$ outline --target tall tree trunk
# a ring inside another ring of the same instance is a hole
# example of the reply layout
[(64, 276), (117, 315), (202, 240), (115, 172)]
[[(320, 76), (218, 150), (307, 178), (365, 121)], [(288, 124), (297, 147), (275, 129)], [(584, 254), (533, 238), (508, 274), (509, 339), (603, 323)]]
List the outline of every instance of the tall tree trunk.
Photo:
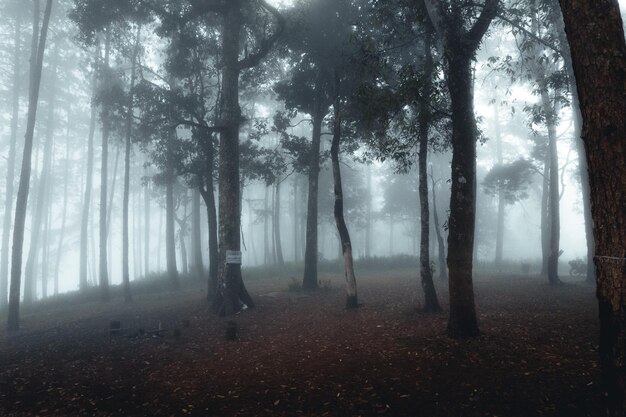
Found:
[[(204, 179), (206, 185), (206, 189), (200, 189), (207, 211), (208, 233), (209, 259), (209, 267), (208, 284), (207, 299), (209, 304), (213, 304), (216, 300), (218, 288), (218, 262), (219, 256), (218, 237), (217, 214), (215, 197), (213, 185), (213, 180), (210, 176)], [(211, 166), (211, 172), (213, 170)]]
[(264, 265), (268, 265), (270, 261), (270, 257), (271, 253), (270, 250), (269, 227), (269, 206), (268, 202), (269, 196), (269, 187), (266, 186), (264, 192), (264, 197), (263, 204), (264, 202), (263, 212), (263, 223), (264, 229), (263, 233), (264, 243)]
[(59, 270), (63, 252), (63, 248), (67, 216), (68, 195), (69, 181), (70, 181), (69, 170), (70, 163), (69, 161), (71, 148), (70, 139), (70, 128), (71, 124), (69, 115), (72, 107), (68, 106), (68, 122), (66, 137), (66, 145), (64, 175), (63, 198), (63, 210), (61, 227), (54, 272), (54, 295), (58, 294), (59, 286)]
[[(100, 194), (99, 223), (99, 284), (101, 292), (101, 298), (105, 301), (109, 299), (109, 283), (107, 253), (107, 197), (108, 175), (108, 143), (111, 126), (110, 115), (110, 106), (105, 102), (102, 106), (101, 112), (102, 128), (102, 139), (101, 146), (102, 150), (101, 163)], [(103, 88), (110, 88), (110, 76), (109, 60), (111, 44), (111, 40), (110, 27), (106, 30), (105, 53), (103, 65)]]
[(226, 263), (226, 253), (240, 253), (240, 223), (241, 219), (240, 200), (239, 141), (239, 127), (241, 116), (241, 110), (239, 104), (239, 77), (240, 65), (238, 58), (243, 18), (240, 1), (234, 1), (224, 13), (222, 33), (222, 78), (219, 123), (221, 127), (219, 147), (219, 235), (220, 239), (219, 252), (219, 275), (224, 285), (218, 285), (219, 291), (215, 308), (218, 313), (229, 315), (240, 309), (240, 301), (250, 307), (255, 306), (249, 295), (242, 280), (240, 263)]
[(48, 188), (52, 185), (48, 182), (51, 176), (51, 171), (54, 138), (55, 118), (55, 114), (57, 71), (58, 50), (55, 46), (52, 68), (50, 77), (50, 94), (48, 105), (47, 123), (44, 146), (43, 157), (43, 164), (37, 187), (36, 196), (36, 205), (34, 214), (31, 219), (31, 235), (29, 252), (24, 272), (24, 303), (31, 303), (35, 301), (37, 292), (36, 288), (37, 278), (36, 272), (37, 264), (41, 247), (40, 240), (42, 237), (47, 216), (47, 202)]
[(547, 119), (548, 121), (548, 133), (549, 147), (548, 151), (549, 167), (549, 195), (548, 200), (550, 225), (549, 244), (549, 252), (547, 268), (548, 281), (552, 285), (556, 285), (561, 282), (558, 276), (558, 262), (560, 254), (559, 246), (560, 236), (559, 193), (558, 170), (557, 138), (556, 127), (556, 116), (554, 109), (549, 104), (547, 92), (543, 92), (542, 97), (545, 107), (549, 107), (551, 112)]
[(443, 281), (448, 279), (445, 249), (445, 244), (444, 239), (441, 232), (436, 201), (436, 184), (433, 177), (432, 166), (431, 168), (431, 174), (433, 209), (433, 219), (434, 227), (436, 234), (438, 245), (439, 278), (439, 279)]
[(88, 256), (89, 217), (92, 200), (91, 195), (92, 191), (94, 156), (94, 142), (97, 114), (96, 98), (99, 72), (98, 59), (99, 61), (99, 47), (95, 47), (95, 51), (92, 84), (91, 112), (88, 138), (87, 159), (87, 168), (82, 212), (81, 219), (79, 274), (79, 288), (82, 292), (87, 288), (88, 284), (87, 278)]
[(322, 109), (322, 102), (321, 83), (318, 82), (316, 89), (315, 108), (313, 116), (312, 141), (310, 152), (308, 179), (307, 220), (306, 225), (304, 269), (302, 288), (306, 290), (314, 290), (318, 288), (317, 270), (318, 260), (318, 195), (320, 163), (321, 130), (324, 116)]
[[(46, 192), (45, 197), (45, 204), (46, 208), (44, 211), (45, 218), (42, 229), (42, 245), (41, 268), (41, 277), (42, 299), (48, 298), (48, 292), (49, 282), (48, 278), (49, 272), (50, 247), (49, 242), (50, 236), (51, 214), (51, 210), (49, 209), (50, 197), (49, 192)], [(50, 192), (54, 185), (53, 182), (50, 186)]]
[(444, 52), (447, 62), (446, 80), (451, 99), (452, 119), (452, 144), (453, 154), (451, 166), (451, 193), (448, 244), (448, 257), (450, 300), (450, 314), (447, 332), (453, 337), (471, 337), (479, 334), (474, 299), (472, 276), (476, 201), (476, 150), (477, 128), (473, 106), (473, 80), (471, 68), (472, 61), (483, 37), (496, 14), (500, 0), (486, 0), (479, 16), (468, 31), (464, 31), (464, 22), (458, 21), (462, 13), (450, 13), (442, 8), (432, 0), (424, 0), (428, 14), (444, 45)]
[(370, 259), (371, 255), (371, 242), (372, 220), (372, 181), (371, 164), (368, 164), (366, 168), (366, 184), (367, 188), (366, 205), (366, 214), (365, 237), (365, 257)]
[(331, 157), (333, 174), (334, 192), (335, 199), (334, 204), (334, 214), (341, 245), (344, 264), (344, 274), (346, 282), (346, 309), (354, 309), (358, 308), (358, 302), (356, 280), (354, 269), (353, 260), (352, 247), (349, 232), (344, 218), (343, 201), (343, 194), (339, 161), (339, 156), (341, 136), (341, 117), (340, 110), (339, 81), (335, 74), (335, 91), (336, 97), (334, 105), (334, 112), (333, 135), (331, 147)]
[(294, 263), (298, 263), (300, 259), (300, 243), (299, 228), (300, 222), (299, 218), (300, 216), (298, 203), (299, 199), (298, 193), (299, 189), (298, 187), (299, 177), (297, 174), (294, 174), (293, 179), (293, 192), (294, 196), (293, 203), (293, 231)]
[[(575, 76), (570, 52), (566, 47), (562, 54), (568, 76), (569, 86), (572, 99), (571, 105), (573, 114), (574, 132), (574, 138), (579, 160), (579, 173), (581, 185), (583, 208), (583, 212), (585, 227), (585, 235), (587, 247), (587, 264), (586, 281), (589, 283), (596, 283), (596, 278), (593, 260), (595, 252), (595, 246), (593, 236), (593, 223), (591, 211), (591, 205), (588, 166), (585, 152), (584, 143), (581, 136), (583, 123)], [(561, 45), (567, 45), (567, 39), (560, 13), (558, 17), (554, 22), (559, 30), (559, 39)]]
[(541, 276), (548, 276), (548, 263), (550, 251), (550, 216), (549, 203), (550, 167), (549, 152), (547, 152), (544, 162), (542, 181), (542, 194), (540, 210), (541, 210), (540, 216), (541, 240), (542, 259)]
[(607, 394), (607, 415), (612, 417), (623, 416), (626, 409), (626, 366), (626, 251), (626, 139), (626, 86), (624, 82), (626, 63), (626, 46), (622, 21), (617, 0), (571, 1), (560, 0), (560, 4), (564, 15), (565, 27), (570, 45), (583, 123), (582, 136), (586, 152), (591, 190), (591, 201), (596, 255), (595, 260), (600, 321), (600, 351), (604, 389)]
[[(430, 238), (429, 234), (430, 230), (430, 219), (428, 195), (427, 161), (428, 151), (428, 137), (430, 121), (430, 116), (426, 104), (421, 104), (419, 110), (418, 128), (419, 142), (419, 155), (418, 159), (419, 179), (420, 219), (420, 269), (421, 283), (425, 299), (424, 311), (429, 312), (435, 312), (441, 310), (438, 300), (435, 287), (433, 281), (432, 271), (430, 265), (430, 257), (429, 248)], [(424, 77), (426, 82), (422, 89), (422, 97), (430, 97), (432, 93), (431, 81), (433, 76), (434, 68), (431, 50), (432, 40), (432, 33), (426, 33), (424, 43), (425, 52), (424, 59)]]
[(31, 160), (35, 123), (38, 104), (44, 53), (53, 0), (47, 0), (41, 30), (39, 32), (39, 1), (35, 2), (33, 17), (33, 44), (31, 60), (28, 118), (25, 138), (22, 164), (16, 204), (13, 238), (11, 273), (11, 281), (9, 299), (9, 306), (7, 323), (9, 332), (19, 330), (19, 311), (21, 278), (22, 256), (25, 223), (31, 171)]
[(213, 177), (214, 173), (215, 155), (214, 150), (213, 137), (209, 136), (202, 142), (206, 145), (205, 152), (206, 157), (205, 166), (205, 172), (200, 183), (199, 191), (205, 203), (207, 211), (208, 233), (209, 261), (209, 269), (207, 293), (207, 300), (210, 305), (214, 305), (218, 302), (217, 298), (218, 294), (218, 267), (219, 257), (218, 234), (217, 213)]
[(192, 189), (192, 211), (191, 242), (191, 253), (192, 273), (196, 278), (200, 278), (204, 271), (202, 256), (202, 240), (201, 229), (200, 194), (197, 189)]
[(167, 272), (172, 288), (177, 289), (179, 286), (179, 280), (176, 262), (175, 223), (175, 211), (173, 191), (175, 179), (173, 169), (168, 168), (166, 188), (166, 234), (165, 238), (166, 242), (166, 264)]
[(131, 75), (126, 113), (126, 131), (125, 142), (124, 165), (123, 204), (122, 211), (123, 222), (122, 241), (122, 279), (125, 302), (131, 302), (132, 298), (130, 286), (129, 257), (129, 215), (130, 193), (130, 160), (133, 125), (134, 108), (133, 103), (133, 90), (135, 86), (136, 76), (136, 64), (139, 52), (141, 32), (141, 25), (137, 29), (131, 62)]
[(284, 265), (284, 260), (282, 248), (280, 222), (280, 200), (281, 182), (279, 178), (275, 185), (274, 211), (273, 212), (274, 241), (276, 250), (276, 255), (277, 261), (280, 266)]
[(447, 80), (452, 104), (453, 118), (452, 146), (453, 150), (451, 180), (451, 195), (448, 242), (448, 256), (447, 260), (449, 272), (450, 300), (450, 314), (448, 332), (455, 337), (471, 337), (479, 334), (475, 308), (472, 275), (475, 225), (476, 191), (476, 134), (477, 128), (474, 116), (471, 65), (471, 57), (460, 55), (454, 57), (449, 53), (449, 65)]
[[(504, 233), (504, 225), (506, 204), (503, 191), (499, 189), (498, 196), (498, 206), (497, 217), (496, 238), (495, 263), (496, 270), (500, 271), (502, 264)], [(499, 120), (498, 104), (494, 102), (494, 117), (495, 135), (497, 151), (497, 164), (503, 165), (502, 142)]]
[[(144, 260), (144, 272), (145, 276), (148, 276), (150, 272), (150, 251), (151, 247), (150, 242), (150, 181), (148, 180), (144, 185), (143, 189), (144, 193)], [(148, 169), (146, 168), (144, 172)]]
[(8, 287), (9, 251), (11, 224), (11, 217), (13, 205), (16, 157), (16, 148), (18, 124), (20, 101), (20, 54), (21, 50), (20, 45), (21, 13), (17, 12), (15, 17), (14, 38), (13, 69), (12, 110), (7, 167), (5, 197), (5, 208), (3, 221), (2, 250), (0, 257), (0, 307), (7, 305)]

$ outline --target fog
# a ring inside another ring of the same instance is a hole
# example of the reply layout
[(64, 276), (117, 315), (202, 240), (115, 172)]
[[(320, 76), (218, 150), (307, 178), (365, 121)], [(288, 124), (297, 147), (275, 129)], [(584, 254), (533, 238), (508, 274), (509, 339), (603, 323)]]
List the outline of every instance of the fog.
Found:
[[(48, 276), (49, 293), (78, 290), (80, 225), (86, 177), (87, 142), (90, 120), (90, 100), (103, 100), (91, 88), (94, 46), (82, 40), (76, 25), (67, 17), (74, 5), (55, 1), (44, 59), (39, 108), (34, 140), (33, 165), (24, 244), (25, 262), (32, 245), (33, 227), (40, 228), (36, 255), (37, 297), (42, 297), (41, 276)], [(533, 157), (533, 138), (548, 135), (544, 124), (532, 123), (532, 108), (541, 101), (531, 80), (525, 79), (523, 65), (515, 69), (521, 35), (502, 23), (488, 33), (474, 63), (474, 106), (481, 134), (477, 157), (477, 218), (475, 268), (491, 263), (495, 255), (497, 198), (487, 195), (481, 182), (496, 163), (509, 163), (521, 157), (531, 160), (538, 173), (533, 176), (524, 197), (506, 207), (502, 258), (511, 266), (524, 262), (541, 264), (541, 161)], [(253, 172), (243, 181), (241, 216), (242, 260), (243, 268), (276, 263), (275, 220), (280, 222), (280, 242), (285, 262), (303, 262), (305, 244), (307, 179), (305, 170), (295, 167), (294, 153), (280, 145), (281, 133), (310, 139), (310, 123), (305, 113), (295, 111), (288, 129), (282, 133), (271, 127), (275, 111), (285, 111), (285, 104), (274, 91), (274, 84), (287, 77), (291, 67), (287, 56), (274, 56), (257, 82), (252, 81), (240, 100), (244, 119), (239, 140), (252, 142), (259, 159), (254, 164), (269, 163), (261, 151), (277, 150), (281, 156), (280, 201), (276, 201), (276, 173)], [(355, 257), (419, 256), (419, 198), (417, 190), (416, 146), (407, 147), (404, 161), (394, 161), (371, 149), (366, 140), (357, 141), (341, 154), (345, 197), (346, 220), (351, 233)], [(164, 188), (152, 179), (159, 171), (157, 141), (140, 137), (140, 125), (133, 140), (130, 173), (130, 280), (164, 272), (166, 263)], [(22, 138), (26, 127), (30, 30), (27, 23), (31, 2), (20, 2), (18, 7), (9, 0), (3, 2), (1, 65), (2, 97), (0, 133), (5, 174), (10, 154), (13, 90), (19, 95), (16, 138)], [(567, 261), (586, 257), (585, 231), (575, 127), (567, 90), (559, 110), (557, 123), (562, 257), (560, 274), (568, 275)], [(124, 152), (122, 118), (119, 114), (109, 140), (108, 185), (108, 261), (111, 284), (122, 282), (122, 220)], [(191, 226), (193, 183), (183, 166), (176, 177), (176, 265), (180, 272), (187, 271), (192, 261), (192, 227), (199, 228), (203, 266), (208, 267), (208, 233), (205, 203), (200, 208), (200, 224)], [(322, 127), (318, 233), (320, 259), (332, 260), (342, 255), (332, 213), (332, 175), (328, 158), (332, 128), (330, 113)], [(155, 34), (153, 22), (141, 31), (140, 77), (158, 85), (165, 86), (168, 40)], [(97, 285), (98, 227), (101, 118), (96, 123), (88, 250), (88, 284)], [(437, 184), (438, 211), (443, 226), (447, 218), (451, 153), (445, 146), (430, 153), (428, 165)], [(127, 91), (130, 80), (129, 50), (132, 46), (132, 31), (117, 32), (111, 51), (111, 69), (120, 88)], [(189, 126), (178, 126), (176, 133), (182, 142), (192, 140)], [(21, 19), (17, 56), (13, 41), (16, 15)], [(511, 68), (499, 68), (493, 57), (509, 57)], [(36, 226), (36, 203), (44, 198), (43, 217)], [(138, 103), (133, 110), (138, 126), (145, 111)], [(431, 256), (437, 256), (435, 232), (431, 234)], [(21, 159), (22, 140), (17, 140), (17, 168)], [(47, 180), (44, 194), (37, 190), (42, 177)], [(280, 217), (273, 219), (273, 209), (280, 205)], [(432, 131), (435, 136), (446, 136), (446, 131)], [(561, 72), (564, 64), (558, 60), (555, 67)], [(285, 11), (297, 6), (282, 4)], [(44, 154), (48, 140), (51, 154)], [(19, 182), (19, 168), (13, 183)], [(7, 176), (1, 178), (6, 189)], [(103, 60), (102, 45), (98, 53)]]

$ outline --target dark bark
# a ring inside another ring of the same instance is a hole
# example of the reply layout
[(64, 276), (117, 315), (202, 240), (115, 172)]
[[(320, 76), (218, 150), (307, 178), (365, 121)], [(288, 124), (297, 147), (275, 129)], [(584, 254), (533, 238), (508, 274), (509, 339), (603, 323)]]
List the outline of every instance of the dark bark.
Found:
[(33, 48), (31, 56), (31, 64), (28, 114), (20, 179), (17, 196), (14, 227), (11, 272), (11, 280), (7, 323), (9, 331), (17, 331), (19, 327), (19, 312), (22, 259), (26, 213), (28, 199), (31, 170), (31, 160), (35, 123), (38, 104), (44, 53), (53, 0), (47, 0), (41, 30), (38, 29), (39, 13), (39, 1), (35, 2), (33, 33)]
[(448, 326), (448, 333), (454, 337), (472, 337), (479, 334), (474, 298), (472, 275), (475, 223), (476, 191), (476, 149), (477, 129), (473, 106), (473, 80), (471, 70), (472, 60), (484, 35), (497, 12), (499, 0), (487, 0), (479, 16), (469, 30), (463, 30), (464, 22), (459, 20), (460, 13), (450, 13), (431, 0), (424, 0), (432, 22), (444, 44), (444, 53), (447, 61), (446, 80), (451, 99), (452, 117), (452, 143), (453, 155), (451, 167), (451, 191), (448, 245), (448, 258), (450, 297), (450, 316)]
[(458, 55), (449, 54), (449, 67), (447, 79), (452, 104), (453, 118), (452, 146), (453, 150), (451, 181), (451, 193), (447, 261), (449, 273), (450, 299), (450, 314), (448, 330), (453, 337), (470, 337), (478, 335), (478, 324), (476, 316), (472, 278), (476, 196), (476, 124), (474, 116), (470, 57), (464, 56), (460, 50)]
[(606, 392), (607, 414), (612, 417), (623, 416), (626, 409), (626, 286), (626, 182), (626, 84), (626, 46), (618, 2), (614, 0), (573, 1), (560, 0), (569, 42), (583, 122), (582, 136), (586, 151), (591, 191), (591, 204), (596, 255), (595, 260), (600, 321), (600, 352), (603, 382), (603, 388)]
[(351, 240), (347, 226), (344, 219), (343, 200), (343, 194), (339, 158), (341, 135), (341, 120), (340, 99), (338, 94), (339, 86), (339, 82), (336, 74), (335, 79), (335, 92), (336, 96), (334, 108), (333, 137), (331, 147), (331, 155), (335, 201), (334, 202), (334, 216), (336, 223), (341, 245), (344, 264), (344, 275), (346, 282), (346, 309), (354, 309), (358, 308), (358, 302), (356, 280), (354, 269)]
[(192, 274), (198, 278), (200, 278), (204, 271), (202, 256), (202, 244), (200, 202), (200, 192), (195, 188), (192, 192), (192, 212), (191, 219), (192, 223), (191, 228), (191, 268)]
[[(549, 168), (549, 189), (548, 200), (550, 229), (549, 238), (549, 253), (547, 267), (548, 282), (552, 285), (557, 285), (561, 283), (558, 274), (558, 262), (560, 254), (559, 246), (560, 240), (559, 188), (558, 175), (558, 156), (557, 151), (556, 116), (548, 116), (548, 132), (549, 148), (548, 152)], [(542, 93), (545, 106), (547, 93)]]
[(436, 187), (431, 168), (431, 176), (433, 200), (433, 224), (436, 234), (438, 245), (439, 280), (443, 281), (448, 279), (447, 267), (446, 263), (445, 244), (444, 239), (442, 235), (438, 216), (438, 212), (436, 202)]
[(21, 13), (16, 13), (14, 33), (13, 76), (13, 84), (11, 104), (12, 106), (12, 111), (9, 144), (9, 152), (7, 160), (7, 170), (6, 179), (4, 216), (3, 221), (2, 248), (0, 264), (0, 308), (7, 304), (8, 287), (9, 250), (11, 226), (11, 219), (14, 195), (15, 170), (16, 160), (16, 149), (18, 122), (20, 102), (20, 68), (21, 64), (20, 55), (21, 50), (20, 45)]
[(209, 268), (207, 296), (207, 300), (211, 306), (217, 302), (218, 280), (218, 263), (219, 255), (218, 236), (217, 213), (213, 181), (214, 163), (214, 149), (213, 142), (211, 137), (207, 137), (204, 142), (206, 159), (205, 164), (205, 173), (200, 184), (199, 191), (204, 201), (207, 210), (208, 232), (209, 264)]
[[(102, 148), (101, 162), (100, 197), (99, 220), (99, 284), (101, 292), (101, 299), (105, 301), (109, 299), (109, 284), (107, 254), (107, 198), (108, 176), (108, 144), (111, 126), (109, 104), (103, 103), (101, 111), (102, 133), (101, 150)], [(103, 88), (108, 88), (110, 83), (110, 73), (109, 62), (111, 43), (110, 28), (106, 30), (105, 53), (103, 65)]]
[[(425, 298), (424, 311), (429, 312), (435, 312), (441, 310), (438, 300), (433, 280), (432, 271), (430, 265), (430, 257), (429, 248), (430, 238), (429, 234), (430, 230), (430, 219), (428, 193), (427, 161), (428, 151), (428, 139), (430, 119), (430, 115), (426, 105), (422, 104), (419, 109), (418, 126), (419, 153), (418, 158), (420, 213), (420, 271), (421, 283)], [(426, 81), (421, 93), (422, 97), (430, 97), (432, 92), (433, 62), (431, 51), (432, 34), (426, 33), (424, 41), (424, 77)]]
[(241, 276), (241, 264), (226, 264), (226, 251), (240, 252), (240, 223), (241, 219), (240, 200), (239, 143), (239, 126), (241, 118), (241, 112), (239, 104), (239, 79), (240, 65), (238, 61), (239, 49), (243, 19), (240, 0), (233, 1), (223, 16), (222, 37), (222, 77), (219, 122), (221, 127), (219, 147), (219, 235), (218, 292), (214, 306), (217, 313), (228, 315), (240, 310), (240, 301), (250, 307), (255, 306), (246, 289)]
[(274, 239), (276, 258), (278, 265), (284, 265), (284, 260), (282, 248), (281, 234), (280, 223), (280, 200), (281, 182), (282, 181), (278, 180), (275, 185), (274, 205), (273, 218), (274, 235)]
[(122, 281), (125, 301), (128, 302), (132, 301), (130, 285), (129, 258), (129, 215), (130, 193), (130, 158), (132, 141), (134, 109), (133, 108), (133, 90), (135, 86), (137, 57), (139, 52), (141, 28), (138, 26), (131, 61), (131, 76), (129, 90), (129, 95), (126, 112), (126, 129), (124, 161), (123, 207), (122, 220), (123, 224), (122, 237)]
[(79, 289), (83, 292), (87, 287), (88, 244), (89, 226), (89, 216), (91, 204), (92, 183), (94, 159), (94, 141), (97, 113), (97, 106), (95, 101), (97, 90), (98, 68), (99, 48), (95, 48), (94, 65), (92, 83), (92, 92), (90, 121), (87, 150), (87, 161), (85, 186), (81, 218), (79, 276)]
[(316, 98), (315, 108), (313, 116), (312, 142), (310, 152), (308, 179), (308, 188), (307, 211), (305, 246), (304, 268), (302, 288), (306, 290), (314, 290), (318, 288), (317, 270), (318, 258), (318, 235), (317, 231), (318, 223), (318, 191), (321, 137), (321, 129), (324, 115), (321, 109), (321, 87), (316, 89)]
[(175, 210), (173, 190), (175, 179), (175, 175), (172, 169), (168, 167), (168, 171), (166, 175), (166, 226), (165, 236), (166, 246), (166, 266), (168, 278), (173, 289), (177, 289), (179, 286), (179, 280), (176, 259)]

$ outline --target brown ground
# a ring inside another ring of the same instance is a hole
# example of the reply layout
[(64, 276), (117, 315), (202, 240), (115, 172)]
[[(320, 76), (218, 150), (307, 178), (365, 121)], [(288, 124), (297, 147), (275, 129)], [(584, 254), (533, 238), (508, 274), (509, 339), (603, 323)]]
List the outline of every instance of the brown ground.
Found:
[[(128, 306), (121, 301), (67, 305), (23, 315), (23, 329), (16, 336), (0, 332), (0, 416), (34, 415), (51, 416), (93, 415), (299, 416), (568, 416), (598, 416), (601, 408), (597, 356), (597, 314), (592, 286), (570, 284), (553, 289), (537, 278), (507, 277), (489, 280), (477, 278), (476, 290), (482, 337), (466, 341), (453, 341), (445, 335), (447, 314), (423, 315), (417, 311), (419, 284), (405, 272), (389, 273), (378, 280), (360, 277), (359, 300), (364, 305), (357, 311), (345, 311), (341, 278), (333, 276), (330, 289), (308, 296), (286, 291), (287, 281), (270, 280), (248, 284), (258, 306), (237, 315), (238, 341), (225, 341), (226, 320), (208, 313), (201, 289), (188, 289), (173, 295), (145, 295)], [(125, 335), (109, 336), (109, 320), (121, 320)], [(147, 336), (139, 331), (157, 329), (161, 322), (162, 337)], [(439, 296), (446, 310), (447, 292), (438, 283)]]

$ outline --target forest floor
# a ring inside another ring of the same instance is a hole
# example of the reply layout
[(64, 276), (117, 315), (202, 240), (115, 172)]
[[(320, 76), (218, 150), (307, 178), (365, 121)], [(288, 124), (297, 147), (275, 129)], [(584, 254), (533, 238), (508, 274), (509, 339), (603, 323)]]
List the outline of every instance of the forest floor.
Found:
[[(155, 293), (137, 296), (131, 305), (118, 298), (109, 302), (69, 302), (23, 312), (22, 329), (16, 335), (0, 331), (0, 416), (38, 415), (45, 416), (158, 416), (181, 415), (212, 416), (514, 416), (597, 416), (601, 414), (597, 341), (598, 321), (593, 287), (577, 281), (553, 288), (537, 277), (504, 276), (475, 278), (476, 300), (482, 335), (476, 339), (456, 341), (446, 336), (448, 294), (443, 283), (437, 282), (438, 294), (445, 311), (439, 314), (420, 313), (421, 291), (413, 272), (404, 270), (358, 277), (360, 309), (346, 312), (342, 276), (324, 276), (326, 289), (310, 294), (288, 291), (286, 279), (265, 279), (247, 283), (257, 305), (230, 318), (218, 318), (209, 311), (199, 282), (173, 294)], [(237, 341), (224, 340), (228, 320), (238, 323)], [(121, 321), (122, 333), (110, 335), (110, 320)]]

